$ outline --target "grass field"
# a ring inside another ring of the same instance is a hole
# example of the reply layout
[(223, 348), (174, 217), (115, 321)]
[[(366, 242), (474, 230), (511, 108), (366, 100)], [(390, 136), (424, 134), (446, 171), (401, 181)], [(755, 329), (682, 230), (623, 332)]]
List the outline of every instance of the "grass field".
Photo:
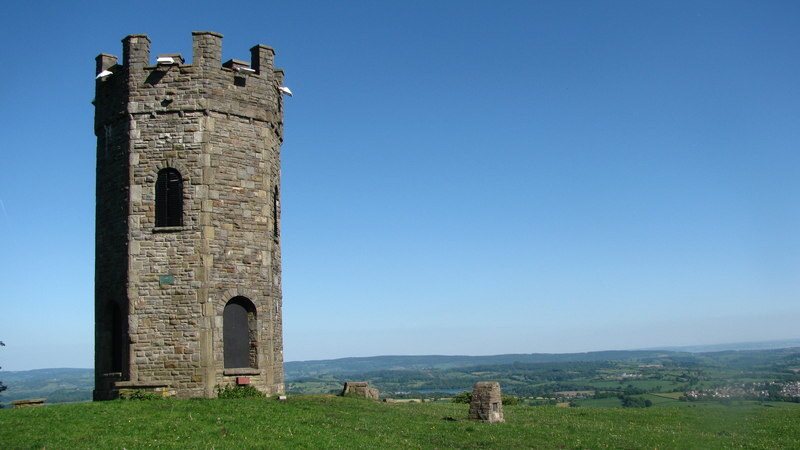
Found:
[(585, 399), (577, 400), (577, 404), (581, 407), (602, 408), (608, 408), (621, 407), (622, 403), (620, 399), (616, 397), (607, 397), (609, 398), (593, 399)]
[(685, 394), (682, 392), (670, 392), (668, 393), (653, 393), (652, 395), (659, 397), (667, 398), (668, 399), (677, 400)]
[(284, 403), (269, 399), (121, 401), (58, 405), (47, 407), (0, 411), (0, 447), (5, 448), (242, 448), (466, 448), (488, 447), (501, 448), (729, 448), (797, 448), (800, 434), (800, 408), (768, 408), (761, 406), (686, 408), (572, 408), (509, 406), (505, 408), (506, 424), (473, 423), (466, 420), (468, 405), (447, 403), (393, 404), (328, 396), (294, 396)]

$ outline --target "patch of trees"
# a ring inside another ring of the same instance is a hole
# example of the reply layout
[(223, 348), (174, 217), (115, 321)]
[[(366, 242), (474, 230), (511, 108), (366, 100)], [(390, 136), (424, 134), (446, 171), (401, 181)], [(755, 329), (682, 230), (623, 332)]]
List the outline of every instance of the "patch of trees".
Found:
[(595, 399), (612, 398), (616, 397), (620, 399), (623, 407), (630, 408), (643, 408), (652, 406), (652, 401), (641, 396), (645, 391), (641, 389), (637, 389), (630, 386), (624, 391), (596, 391), (594, 397)]
[(641, 397), (637, 397), (625, 395), (621, 397), (622, 402), (622, 406), (626, 408), (643, 408), (652, 406), (652, 401), (648, 399)]
[(467, 404), (471, 403), (472, 397), (472, 392), (466, 391), (453, 395), (452, 400), (453, 403), (463, 404)]

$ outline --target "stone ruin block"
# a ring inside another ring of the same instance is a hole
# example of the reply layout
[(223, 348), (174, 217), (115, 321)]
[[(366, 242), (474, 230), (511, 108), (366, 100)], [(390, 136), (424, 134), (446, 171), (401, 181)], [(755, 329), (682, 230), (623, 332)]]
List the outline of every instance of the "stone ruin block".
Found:
[(501, 393), (500, 385), (496, 382), (477, 382), (473, 388), (472, 399), (470, 404), (469, 415), (470, 420), (480, 421), (488, 423), (499, 422), (504, 422)]
[(44, 406), (46, 399), (44, 398), (38, 398), (34, 399), (31, 399), (12, 401), (13, 408), (16, 409), (20, 408), (37, 407)]
[(379, 389), (368, 387), (368, 382), (345, 382), (343, 390), (341, 394), (343, 396), (349, 396), (360, 397), (368, 399), (378, 400), (379, 396)]

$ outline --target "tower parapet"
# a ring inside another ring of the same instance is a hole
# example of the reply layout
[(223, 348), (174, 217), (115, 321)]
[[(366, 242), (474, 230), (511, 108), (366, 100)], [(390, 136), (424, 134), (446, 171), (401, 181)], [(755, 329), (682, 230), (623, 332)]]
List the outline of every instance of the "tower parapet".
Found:
[(153, 388), (185, 397), (214, 397), (216, 386), (246, 381), (268, 394), (283, 393), (280, 232), (280, 146), (283, 139), (282, 70), (273, 68), (274, 50), (260, 44), (251, 49), (252, 63), (234, 60), (221, 64), (222, 34), (205, 31), (193, 33), (192, 63), (187, 65), (180, 54), (160, 55), (151, 63), (150, 40), (145, 34), (124, 37), (121, 65), (113, 55), (101, 54), (96, 59), (95, 133), (97, 137), (97, 181), (95, 314), (96, 318), (95, 399), (115, 398), (120, 389)]

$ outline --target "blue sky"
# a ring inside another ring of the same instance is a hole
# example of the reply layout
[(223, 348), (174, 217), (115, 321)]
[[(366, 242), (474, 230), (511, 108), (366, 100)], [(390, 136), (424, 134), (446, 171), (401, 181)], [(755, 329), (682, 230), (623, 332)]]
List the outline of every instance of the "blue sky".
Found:
[(258, 43), (272, 46), (294, 96), (286, 101), (282, 191), (285, 359), (291, 360), (394, 354), (480, 354), (582, 351), (797, 338), (800, 319), (800, 58), (800, 4), (793, 2), (487, 1), (231, 2), (33, 2), (6, 5), (1, 21), (7, 43), (0, 48), (4, 69), (0, 74), (0, 287), (0, 363), (4, 370), (92, 366), (93, 345), (94, 200), (95, 138), (93, 134), (94, 57), (102, 52), (121, 56), (121, 39), (128, 34), (149, 34), (153, 55), (178, 52), (191, 60), (191, 30), (223, 32), (223, 59), (249, 59), (249, 48)]

